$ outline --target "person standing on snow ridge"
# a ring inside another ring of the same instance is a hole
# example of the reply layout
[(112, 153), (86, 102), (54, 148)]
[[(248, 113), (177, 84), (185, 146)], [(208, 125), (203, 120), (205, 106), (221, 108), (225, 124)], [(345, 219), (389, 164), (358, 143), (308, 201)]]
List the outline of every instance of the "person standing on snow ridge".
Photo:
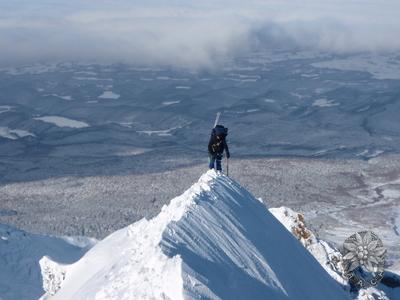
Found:
[(208, 145), (209, 159), (209, 168), (213, 170), (216, 166), (216, 170), (222, 171), (222, 167), (221, 163), (223, 156), (224, 149), (229, 160), (230, 155), (228, 146), (226, 142), (226, 137), (228, 133), (228, 129), (221, 125), (216, 125), (211, 134), (210, 140)]

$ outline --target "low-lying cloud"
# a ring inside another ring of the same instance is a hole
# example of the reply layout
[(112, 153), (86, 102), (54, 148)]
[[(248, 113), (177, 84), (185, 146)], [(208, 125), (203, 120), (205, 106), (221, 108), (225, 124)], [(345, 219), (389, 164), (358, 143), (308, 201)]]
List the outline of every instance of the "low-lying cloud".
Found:
[(398, 15), (400, 8), (400, 1), (394, 0), (381, 1), (363, 0), (354, 1), (334, 0), (320, 1), (316, 0), (302, 1), (293, 0), (269, 1), (248, 0), (244, 1), (213, 0), (196, 1), (192, 0), (182, 1), (153, 1), (103, 0), (83, 0), (61, 1), (41, 0), (36, 1), (18, 0), (0, 2), (0, 65), (13, 65), (31, 63), (39, 61), (76, 60), (107, 62), (126, 62), (143, 65), (160, 65), (196, 68), (211, 67), (228, 59), (255, 49), (290, 47), (341, 53), (368, 51), (400, 51), (400, 19)]

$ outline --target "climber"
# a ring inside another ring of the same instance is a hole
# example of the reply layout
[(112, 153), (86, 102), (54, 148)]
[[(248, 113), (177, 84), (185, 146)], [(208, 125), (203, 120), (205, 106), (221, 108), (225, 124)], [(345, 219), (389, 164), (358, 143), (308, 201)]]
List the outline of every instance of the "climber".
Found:
[(212, 130), (210, 140), (208, 145), (209, 159), (209, 168), (212, 169), (216, 168), (217, 171), (222, 171), (222, 166), (221, 162), (223, 157), (223, 153), (225, 149), (227, 159), (231, 158), (230, 157), (229, 149), (226, 141), (226, 137), (228, 133), (228, 128), (221, 125), (216, 125)]

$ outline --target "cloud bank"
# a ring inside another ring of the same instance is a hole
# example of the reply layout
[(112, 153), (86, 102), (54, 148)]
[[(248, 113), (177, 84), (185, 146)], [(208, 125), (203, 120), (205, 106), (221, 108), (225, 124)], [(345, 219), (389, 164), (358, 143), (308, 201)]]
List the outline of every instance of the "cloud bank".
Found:
[(16, 0), (0, 2), (0, 65), (16, 65), (42, 61), (65, 60), (76, 60), (106, 62), (125, 62), (143, 65), (157, 65), (194, 68), (211, 67), (219, 63), (248, 51), (281, 48), (301, 48), (339, 53), (370, 51), (384, 52), (400, 50), (400, 19), (398, 15), (400, 8), (400, 0), (330, 0), (320, 1), (316, 0), (244, 1), (210, 0), (196, 1), (192, 0), (178, 1), (78, 0), (65, 1), (43, 0)]

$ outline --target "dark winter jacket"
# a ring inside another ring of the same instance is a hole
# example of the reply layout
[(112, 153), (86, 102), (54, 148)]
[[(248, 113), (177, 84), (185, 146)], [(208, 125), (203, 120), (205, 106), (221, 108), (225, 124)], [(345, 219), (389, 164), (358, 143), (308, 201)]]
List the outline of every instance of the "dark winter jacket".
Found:
[(222, 154), (225, 149), (225, 151), (228, 159), (230, 156), (229, 149), (227, 144), (225, 138), (221, 137), (219, 139), (216, 135), (212, 135), (210, 138), (210, 140), (208, 146), (208, 151), (211, 156), (215, 156), (218, 154)]

